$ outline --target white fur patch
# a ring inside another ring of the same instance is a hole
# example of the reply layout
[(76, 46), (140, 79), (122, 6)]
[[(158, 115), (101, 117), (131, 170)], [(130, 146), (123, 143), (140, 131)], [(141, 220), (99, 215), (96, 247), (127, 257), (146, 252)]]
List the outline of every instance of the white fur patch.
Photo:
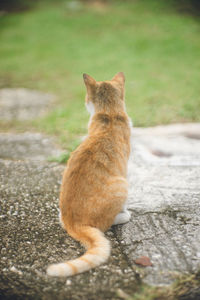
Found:
[(95, 112), (95, 108), (93, 103), (90, 101), (85, 104), (87, 109), (91, 116), (93, 116)]
[(61, 212), (59, 210), (59, 221), (62, 228), (65, 229), (64, 224), (62, 220)]
[(95, 109), (94, 105), (91, 101), (89, 102), (88, 102), (85, 104), (87, 109), (90, 114), (90, 119), (88, 124), (88, 128), (89, 128), (92, 120), (92, 118), (95, 113)]
[(132, 130), (133, 124), (132, 119), (129, 117), (128, 116), (129, 121), (129, 125)]
[(131, 215), (129, 211), (127, 210), (123, 211), (125, 212), (120, 212), (115, 218), (113, 225), (123, 224), (129, 222), (129, 221), (131, 217)]

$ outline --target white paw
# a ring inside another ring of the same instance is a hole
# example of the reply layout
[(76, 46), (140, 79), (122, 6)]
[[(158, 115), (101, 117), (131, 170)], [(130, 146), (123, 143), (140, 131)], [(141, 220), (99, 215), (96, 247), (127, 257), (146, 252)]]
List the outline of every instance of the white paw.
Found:
[(70, 267), (65, 263), (61, 263), (57, 264), (54, 264), (50, 265), (47, 269), (47, 275), (52, 276), (59, 276), (59, 277), (72, 275), (72, 271)]
[(115, 218), (113, 225), (123, 224), (129, 222), (129, 221), (131, 217), (131, 215), (129, 211), (127, 210), (123, 211), (125, 212), (120, 212)]

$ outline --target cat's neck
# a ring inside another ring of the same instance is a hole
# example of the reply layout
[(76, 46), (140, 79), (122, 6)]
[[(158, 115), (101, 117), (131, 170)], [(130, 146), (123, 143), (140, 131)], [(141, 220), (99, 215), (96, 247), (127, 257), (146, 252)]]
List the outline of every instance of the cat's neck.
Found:
[(88, 124), (88, 131), (89, 135), (97, 134), (105, 132), (107, 132), (115, 130), (120, 130), (120, 127), (123, 131), (124, 129), (125, 128), (130, 129), (129, 117), (128, 116), (124, 111), (108, 113), (108, 112), (102, 110), (96, 113), (93, 116), (92, 115)]

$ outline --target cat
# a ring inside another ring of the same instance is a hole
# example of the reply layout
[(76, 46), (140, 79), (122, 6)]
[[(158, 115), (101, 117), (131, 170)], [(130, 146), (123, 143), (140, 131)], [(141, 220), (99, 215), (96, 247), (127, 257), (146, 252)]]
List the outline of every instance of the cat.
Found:
[(125, 109), (124, 91), (125, 77), (123, 72), (119, 72), (109, 81), (97, 81), (87, 74), (83, 74), (83, 78), (86, 86), (86, 106), (91, 115), (88, 127), (88, 136), (71, 155), (64, 172), (63, 177), (60, 195), (60, 219), (62, 227), (67, 231), (70, 236), (79, 241), (86, 247), (87, 251), (79, 258), (61, 263), (50, 265), (47, 269), (47, 274), (51, 276), (69, 276), (89, 270), (105, 262), (108, 258), (110, 254), (110, 243), (103, 233), (113, 225), (127, 223), (131, 217), (126, 207), (126, 203), (128, 187), (127, 180), (127, 164), (130, 152), (130, 132), (131, 130), (128, 116)]

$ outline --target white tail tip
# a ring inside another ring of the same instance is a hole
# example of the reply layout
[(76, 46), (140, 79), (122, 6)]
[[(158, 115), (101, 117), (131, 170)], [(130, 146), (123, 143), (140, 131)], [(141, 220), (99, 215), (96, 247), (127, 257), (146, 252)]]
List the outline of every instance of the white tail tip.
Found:
[(69, 276), (73, 274), (72, 270), (68, 264), (64, 263), (60, 263), (58, 264), (54, 264), (50, 265), (47, 269), (47, 274), (50, 276), (56, 276), (60, 277)]

